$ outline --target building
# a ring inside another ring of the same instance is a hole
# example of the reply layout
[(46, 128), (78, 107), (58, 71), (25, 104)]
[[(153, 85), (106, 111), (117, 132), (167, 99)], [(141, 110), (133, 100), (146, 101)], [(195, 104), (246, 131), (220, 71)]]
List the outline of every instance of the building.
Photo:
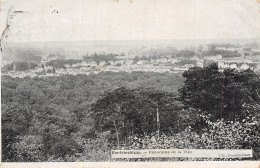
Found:
[(250, 66), (246, 64), (242, 64), (240, 67), (241, 70), (245, 70), (250, 68)]
[(232, 69), (238, 69), (237, 64), (236, 63), (232, 63), (232, 65), (231, 63), (229, 67)]

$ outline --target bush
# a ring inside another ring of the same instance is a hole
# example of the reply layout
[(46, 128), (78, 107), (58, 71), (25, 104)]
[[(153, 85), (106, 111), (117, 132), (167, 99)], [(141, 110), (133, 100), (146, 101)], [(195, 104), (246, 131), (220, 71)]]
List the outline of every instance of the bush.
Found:
[[(91, 162), (96, 161), (94, 162), (103, 161), (110, 161), (110, 145), (106, 136), (107, 136), (111, 133), (109, 132), (106, 132), (98, 134), (96, 138), (89, 139), (83, 138), (78, 137), (75, 141), (76, 141), (78, 146), (82, 149), (83, 152), (79, 153), (76, 153), (72, 156), (68, 157), (63, 160), (68, 161), (79, 161), (84, 162), (88, 161)], [(53, 160), (56, 161), (58, 160)]]
[[(159, 139), (156, 139), (156, 134), (147, 135), (143, 137), (133, 136), (131, 138), (131, 144), (127, 146), (122, 145), (116, 148), (119, 149), (168, 149), (172, 148), (183, 149), (253, 149), (253, 160), (260, 160), (259, 149), (260, 140), (259, 131), (259, 118), (249, 117), (240, 122), (238, 121), (234, 122), (230, 121), (219, 120), (215, 122), (211, 122), (207, 116), (199, 115), (208, 125), (207, 129), (201, 130), (201, 133), (196, 133), (193, 128), (189, 126), (183, 131), (179, 133), (175, 134), (171, 136), (161, 135)], [(196, 158), (190, 158), (186, 159), (182, 158), (166, 158), (160, 160), (166, 161), (181, 160), (212, 160), (209, 158), (198, 159)], [(158, 159), (159, 158), (148, 159), (139, 159), (143, 161), (147, 160), (158, 161)], [(215, 160), (231, 160), (230, 159), (219, 159), (212, 159)], [(242, 160), (237, 158), (232, 160)], [(125, 159), (119, 159), (121, 161)]]
[(17, 153), (17, 161), (27, 162), (31, 162), (44, 161), (45, 159), (46, 158), (42, 155), (43, 151), (42, 137), (38, 136), (30, 135), (26, 135), (28, 136), (19, 137), (20, 139), (20, 141), (14, 144), (13, 143), (13, 148), (16, 149)]

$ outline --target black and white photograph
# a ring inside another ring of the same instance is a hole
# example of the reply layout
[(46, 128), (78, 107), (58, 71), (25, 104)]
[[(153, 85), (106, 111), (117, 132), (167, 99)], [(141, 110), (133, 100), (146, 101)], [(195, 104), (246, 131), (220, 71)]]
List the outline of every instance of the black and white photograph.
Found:
[(255, 0), (103, 0), (0, 0), (1, 68), (1, 163), (70, 162), (136, 163), (143, 162), (187, 162), (191, 163), (211, 161), (215, 162), (260, 161), (260, 12), (260, 2)]

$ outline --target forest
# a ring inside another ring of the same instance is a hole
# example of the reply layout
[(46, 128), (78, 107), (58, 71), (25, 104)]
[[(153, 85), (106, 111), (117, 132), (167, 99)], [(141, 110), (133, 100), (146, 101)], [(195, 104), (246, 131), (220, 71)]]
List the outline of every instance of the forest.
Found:
[[(36, 63), (30, 62), (31, 63), (27, 62), (15, 62), (15, 67), (17, 71), (30, 71), (28, 70), (33, 69), (37, 67), (38, 65)], [(6, 64), (1, 70), (2, 72), (6, 72), (13, 71), (14, 69), (14, 63), (9, 63), (11, 64)]]
[[(110, 156), (111, 149), (165, 149), (169, 148), (188, 149), (253, 149), (253, 160), (260, 160), (259, 114), (260, 106), (260, 78), (251, 70), (238, 71), (233, 69), (226, 69), (220, 73), (216, 64), (212, 64), (207, 67), (201, 68), (197, 67), (191, 68), (182, 74), (145, 72), (103, 72), (98, 74), (84, 75), (66, 75), (41, 78), (37, 77), (13, 78), (6, 76), (2, 76), (1, 86), (2, 120), (2, 161), (15, 162), (42, 161), (111, 161)], [(167, 161), (190, 160), (211, 160), (207, 158), (196, 159), (186, 158), (149, 158), (147, 159), (120, 159), (116, 161)], [(159, 122), (156, 120), (159, 115)]]

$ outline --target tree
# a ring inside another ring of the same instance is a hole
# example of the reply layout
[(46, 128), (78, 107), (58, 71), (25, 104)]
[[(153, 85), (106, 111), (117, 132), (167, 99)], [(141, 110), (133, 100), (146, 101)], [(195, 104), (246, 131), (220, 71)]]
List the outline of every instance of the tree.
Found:
[[(163, 130), (165, 132), (169, 131), (167, 127), (168, 126), (172, 126), (167, 122), (173, 122), (168, 120), (169, 119), (176, 119), (176, 114), (174, 114), (172, 110), (177, 106), (175, 103), (175, 97), (176, 96), (171, 93), (166, 92), (158, 91), (152, 88), (139, 88), (134, 91), (136, 96), (138, 96), (139, 102), (142, 102), (143, 105), (147, 105), (145, 107), (151, 111), (149, 112), (156, 111), (156, 113), (152, 114), (150, 112), (150, 116), (156, 116), (156, 126), (157, 136), (159, 137), (160, 135), (161, 125), (164, 127)], [(145, 131), (148, 132), (153, 130), (155, 129), (150, 128)], [(145, 124), (147, 124), (147, 121), (144, 121)], [(160, 120), (161, 117), (164, 120)]]
[(135, 64), (141, 59), (137, 56), (135, 56), (133, 60), (133, 64)]
[(115, 62), (117, 60), (116, 56), (118, 55), (110, 53), (108, 54), (104, 54), (106, 53), (100, 54), (95, 53), (90, 56), (86, 55), (88, 56), (83, 56), (83, 59), (87, 61), (92, 60), (96, 62), (98, 66), (101, 61), (105, 61), (107, 64), (110, 60), (111, 61)]
[[(6, 76), (2, 76), (1, 86), (2, 120), (2, 157), (4, 161), (43, 161), (59, 159), (65, 161), (69, 155), (73, 160), (74, 154), (79, 153), (88, 148), (85, 152), (96, 157), (103, 152), (103, 148), (100, 148), (94, 145), (98, 140), (99, 135), (105, 135), (104, 138), (109, 141), (107, 148), (111, 149), (117, 142), (117, 134), (120, 144), (124, 143), (129, 144), (134, 135), (141, 137), (149, 133), (153, 134), (157, 131), (156, 114), (156, 106), (147, 99), (149, 98), (154, 101), (152, 94), (162, 95), (159, 103), (160, 123), (160, 132), (166, 134), (172, 131), (178, 131), (178, 123), (173, 121), (180, 120), (181, 125), (183, 120), (178, 119), (178, 112), (180, 112), (179, 101), (173, 101), (171, 105), (164, 106), (169, 98), (167, 92), (176, 94), (178, 86), (182, 85), (182, 78), (180, 74), (145, 72), (134, 72), (130, 73), (124, 72), (103, 72), (96, 75), (66, 75), (54, 77), (42, 78), (37, 77), (13, 78)], [(88, 144), (83, 140), (83, 144), (78, 146), (79, 139), (85, 139), (89, 142)], [(30, 141), (37, 137), (37, 141)], [(151, 89), (144, 89), (147, 87), (151, 87)], [(36, 155), (37, 151), (40, 155)], [(98, 152), (95, 151), (99, 148)]]
[(195, 54), (195, 51), (191, 50), (181, 50), (177, 52), (176, 55), (178, 57), (183, 57), (189, 59), (194, 56), (195, 56), (196, 52)]
[[(32, 69), (33, 69), (38, 66), (37, 65), (37, 64), (30, 62), (16, 62), (15, 64), (17, 72), (18, 71), (26, 71)], [(5, 71), (12, 71), (14, 70), (13, 68), (13, 64), (15, 63), (10, 63), (12, 64), (6, 64), (2, 69)]]
[(124, 113), (125, 111), (123, 109), (125, 104), (130, 102), (133, 95), (130, 90), (125, 88), (126, 87), (122, 87), (115, 90), (106, 92), (96, 103), (92, 105), (92, 109), (95, 113), (94, 114), (96, 128), (100, 129), (100, 131), (113, 130), (114, 130), (116, 134), (117, 144), (120, 145), (120, 137), (121, 131), (120, 133), (121, 128), (125, 126), (126, 122), (125, 114)]
[(29, 126), (31, 125), (32, 115), (31, 111), (26, 107), (20, 105), (16, 103), (11, 103), (13, 104), (6, 105), (2, 105), (2, 160), (5, 161), (15, 161), (17, 157), (16, 151), (17, 150), (13, 148), (13, 144), (19, 141), (19, 140), (18, 136), (27, 133), (28, 131)]
[(159, 136), (160, 130), (165, 133), (171, 132), (174, 128), (174, 126), (178, 126), (173, 122), (177, 117), (179, 109), (174, 97), (173, 94), (165, 92), (157, 91), (151, 88), (150, 89), (144, 88), (130, 89), (123, 87), (110, 91), (105, 93), (97, 102), (92, 105), (93, 114), (95, 119), (95, 128), (98, 128), (98, 132), (110, 131), (115, 132), (118, 146), (122, 139), (126, 142), (127, 137), (133, 135), (143, 136), (145, 134), (150, 134), (156, 132)]
[(250, 69), (242, 71), (238, 71), (233, 69), (225, 69), (223, 73), (220, 72), (216, 63), (215, 63), (203, 68), (195, 67), (188, 70), (183, 73), (183, 77), (186, 79), (182, 88), (179, 89), (181, 100), (187, 107), (192, 107), (197, 109), (203, 113), (210, 114), (214, 120), (218, 119), (223, 118), (230, 120), (235, 120), (244, 118), (246, 115), (243, 111), (243, 104), (248, 103), (255, 102), (259, 103), (260, 99), (256, 93), (259, 93), (260, 83), (259, 76), (257, 75)]

